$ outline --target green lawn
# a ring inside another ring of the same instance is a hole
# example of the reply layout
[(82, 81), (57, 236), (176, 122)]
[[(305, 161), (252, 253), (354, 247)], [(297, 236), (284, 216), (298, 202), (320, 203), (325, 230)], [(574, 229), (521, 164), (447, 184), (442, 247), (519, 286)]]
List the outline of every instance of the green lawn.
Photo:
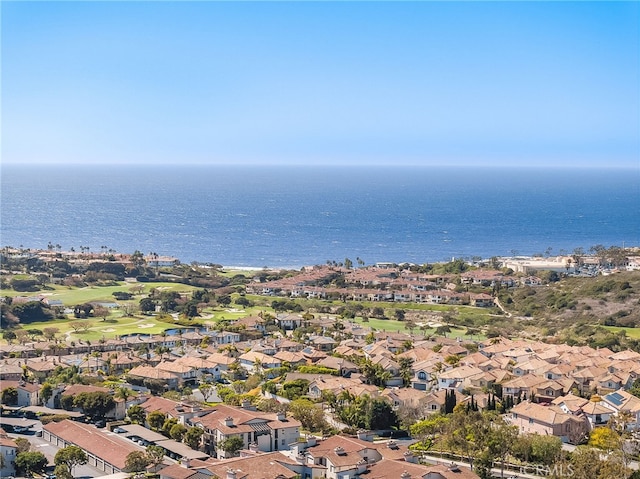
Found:
[(611, 326), (603, 326), (605, 329), (613, 333), (618, 333), (616, 332), (624, 331), (626, 332), (626, 336), (633, 339), (640, 339), (640, 328), (619, 327)]

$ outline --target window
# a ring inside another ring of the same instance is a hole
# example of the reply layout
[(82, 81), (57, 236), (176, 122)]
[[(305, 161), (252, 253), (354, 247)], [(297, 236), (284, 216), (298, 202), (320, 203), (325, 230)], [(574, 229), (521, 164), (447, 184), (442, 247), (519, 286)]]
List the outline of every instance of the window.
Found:
[(534, 422), (532, 418), (529, 419), (529, 424), (533, 424), (533, 422)]
[(424, 371), (420, 371), (418, 374), (418, 378), (421, 380), (426, 380), (426, 373)]
[(281, 441), (281, 445), (283, 445), (284, 447), (285, 443), (285, 439), (282, 439)]

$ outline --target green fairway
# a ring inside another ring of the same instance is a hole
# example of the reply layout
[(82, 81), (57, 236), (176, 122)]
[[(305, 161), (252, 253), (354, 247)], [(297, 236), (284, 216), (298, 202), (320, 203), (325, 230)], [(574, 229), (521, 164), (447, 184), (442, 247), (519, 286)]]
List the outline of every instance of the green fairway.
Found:
[[(54, 327), (59, 329), (58, 337), (64, 337), (75, 341), (82, 340), (97, 341), (103, 338), (108, 339), (121, 335), (132, 334), (158, 334), (167, 329), (173, 328), (169, 323), (158, 321), (152, 316), (145, 316), (139, 315), (132, 317), (120, 317), (103, 321), (99, 318), (54, 320), (45, 322), (31, 323), (24, 325), (25, 329), (41, 329)], [(89, 326), (87, 330), (75, 332), (71, 324), (75, 322), (82, 323)]]
[(118, 282), (118, 286), (90, 286), (79, 288), (58, 285), (46, 290), (35, 292), (17, 292), (12, 290), (4, 289), (0, 290), (0, 295), (13, 297), (18, 296), (35, 296), (42, 295), (52, 299), (56, 299), (62, 301), (65, 306), (72, 306), (83, 303), (98, 301), (115, 302), (112, 292), (131, 292), (132, 288), (143, 286), (141, 294), (137, 295), (138, 300), (148, 294), (151, 289), (158, 289), (164, 291), (175, 291), (181, 293), (189, 293), (198, 288), (188, 285), (177, 283), (156, 282), (138, 283)]

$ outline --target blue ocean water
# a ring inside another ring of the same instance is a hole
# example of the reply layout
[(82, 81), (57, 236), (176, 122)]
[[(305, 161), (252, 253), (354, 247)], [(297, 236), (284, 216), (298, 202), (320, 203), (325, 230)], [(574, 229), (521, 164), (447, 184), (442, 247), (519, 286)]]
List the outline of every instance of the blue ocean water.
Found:
[(550, 247), (553, 254), (598, 244), (626, 246), (640, 245), (640, 174), (639, 170), (601, 169), (576, 170), (433, 168), (162, 166), (2, 166), (0, 244), (45, 249), (50, 241), (66, 250), (86, 245), (99, 252), (102, 245), (127, 254), (135, 250), (175, 256), (184, 262), (212, 262), (227, 266), (294, 267), (360, 258), (368, 264), (381, 261), (424, 263), (462, 257), (542, 253)]

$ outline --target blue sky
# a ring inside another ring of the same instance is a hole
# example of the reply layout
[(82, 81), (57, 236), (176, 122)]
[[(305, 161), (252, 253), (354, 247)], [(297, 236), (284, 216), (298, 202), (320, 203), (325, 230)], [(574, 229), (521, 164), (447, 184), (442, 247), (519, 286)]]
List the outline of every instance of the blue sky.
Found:
[(639, 167), (640, 160), (640, 10), (638, 2), (37, 2), (2, 2), (2, 163), (144, 163), (470, 165)]

